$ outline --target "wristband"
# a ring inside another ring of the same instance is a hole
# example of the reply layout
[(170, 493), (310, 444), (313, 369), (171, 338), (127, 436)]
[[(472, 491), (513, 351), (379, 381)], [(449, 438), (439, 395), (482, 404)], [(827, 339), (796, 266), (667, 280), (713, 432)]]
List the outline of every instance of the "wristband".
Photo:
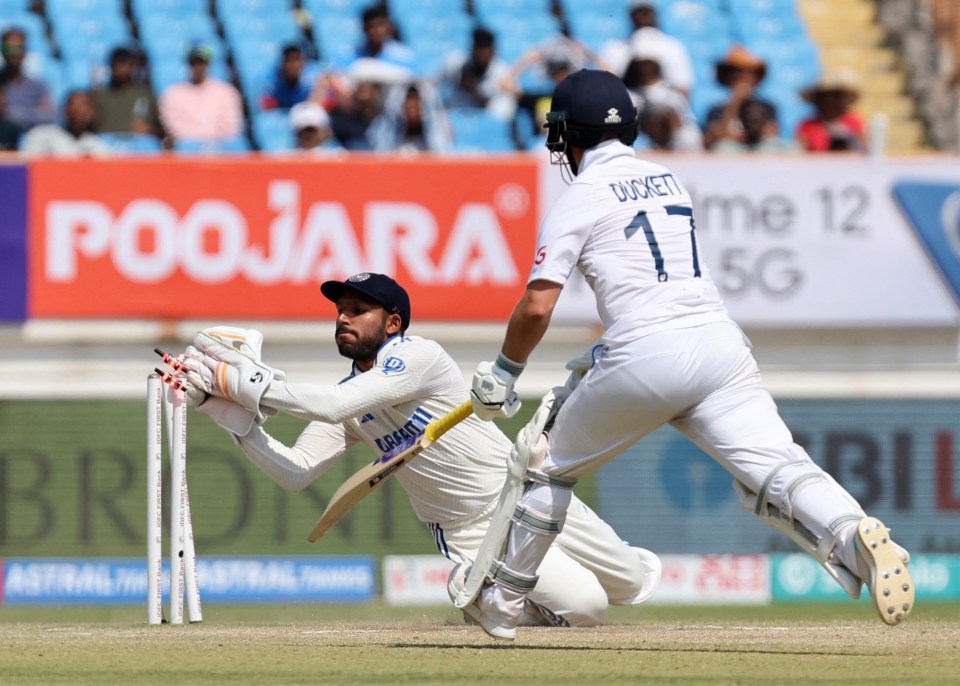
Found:
[(502, 352), (498, 354), (495, 364), (495, 368), (496, 366), (514, 379), (518, 378), (523, 371), (526, 365), (525, 363), (518, 363), (508, 358), (502, 353)]

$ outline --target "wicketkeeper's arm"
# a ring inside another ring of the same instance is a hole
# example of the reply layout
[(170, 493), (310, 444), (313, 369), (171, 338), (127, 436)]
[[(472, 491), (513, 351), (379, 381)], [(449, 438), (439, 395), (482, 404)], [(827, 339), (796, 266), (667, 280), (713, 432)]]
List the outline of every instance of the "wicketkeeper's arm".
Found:
[(244, 436), (237, 438), (238, 444), (250, 461), (286, 490), (303, 490), (337, 463), (356, 441), (348, 435), (343, 426), (311, 422), (300, 435), (294, 446), (288, 446), (267, 433), (259, 426)]

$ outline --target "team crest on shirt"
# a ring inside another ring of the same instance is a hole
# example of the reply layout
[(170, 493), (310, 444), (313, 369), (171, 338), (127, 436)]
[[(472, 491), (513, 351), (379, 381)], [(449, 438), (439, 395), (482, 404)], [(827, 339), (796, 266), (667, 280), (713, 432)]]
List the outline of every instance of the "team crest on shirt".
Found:
[(604, 124), (618, 124), (623, 123), (618, 109), (613, 107), (608, 109), (606, 118), (604, 120)]
[(402, 359), (395, 357), (388, 357), (383, 364), (382, 371), (385, 375), (402, 372), (405, 368), (405, 364)]

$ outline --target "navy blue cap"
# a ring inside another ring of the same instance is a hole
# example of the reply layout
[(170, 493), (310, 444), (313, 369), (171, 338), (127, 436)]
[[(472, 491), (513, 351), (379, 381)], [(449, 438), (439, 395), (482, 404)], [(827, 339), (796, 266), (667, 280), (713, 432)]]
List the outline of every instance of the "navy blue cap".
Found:
[(333, 280), (324, 282), (321, 286), (321, 292), (326, 298), (335, 303), (340, 297), (345, 289), (355, 290), (371, 298), (383, 306), (388, 312), (400, 315), (401, 319), (401, 332), (406, 331), (410, 322), (411, 310), (409, 297), (406, 291), (392, 278), (383, 274), (363, 272), (352, 276), (344, 281)]

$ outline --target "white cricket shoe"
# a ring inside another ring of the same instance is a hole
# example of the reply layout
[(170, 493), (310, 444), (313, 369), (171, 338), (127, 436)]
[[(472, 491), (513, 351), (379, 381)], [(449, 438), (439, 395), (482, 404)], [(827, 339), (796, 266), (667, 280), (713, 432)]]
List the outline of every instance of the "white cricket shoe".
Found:
[[(483, 594), (483, 590), (472, 603), (462, 609), (466, 623), (479, 625), (489, 636), (501, 640), (514, 640), (516, 636), (515, 619), (511, 618), (501, 618), (490, 616), (481, 610), (480, 603)], [(470, 567), (463, 564), (458, 564), (451, 570), (448, 580), (447, 591), (452, 601), (456, 599), (465, 583)]]
[(891, 540), (889, 530), (881, 521), (874, 517), (865, 517), (859, 521), (854, 543), (858, 565), (858, 574), (869, 590), (880, 618), (887, 624), (892, 626), (900, 623), (908, 617), (914, 606), (915, 590), (912, 578), (907, 568), (910, 554)]

